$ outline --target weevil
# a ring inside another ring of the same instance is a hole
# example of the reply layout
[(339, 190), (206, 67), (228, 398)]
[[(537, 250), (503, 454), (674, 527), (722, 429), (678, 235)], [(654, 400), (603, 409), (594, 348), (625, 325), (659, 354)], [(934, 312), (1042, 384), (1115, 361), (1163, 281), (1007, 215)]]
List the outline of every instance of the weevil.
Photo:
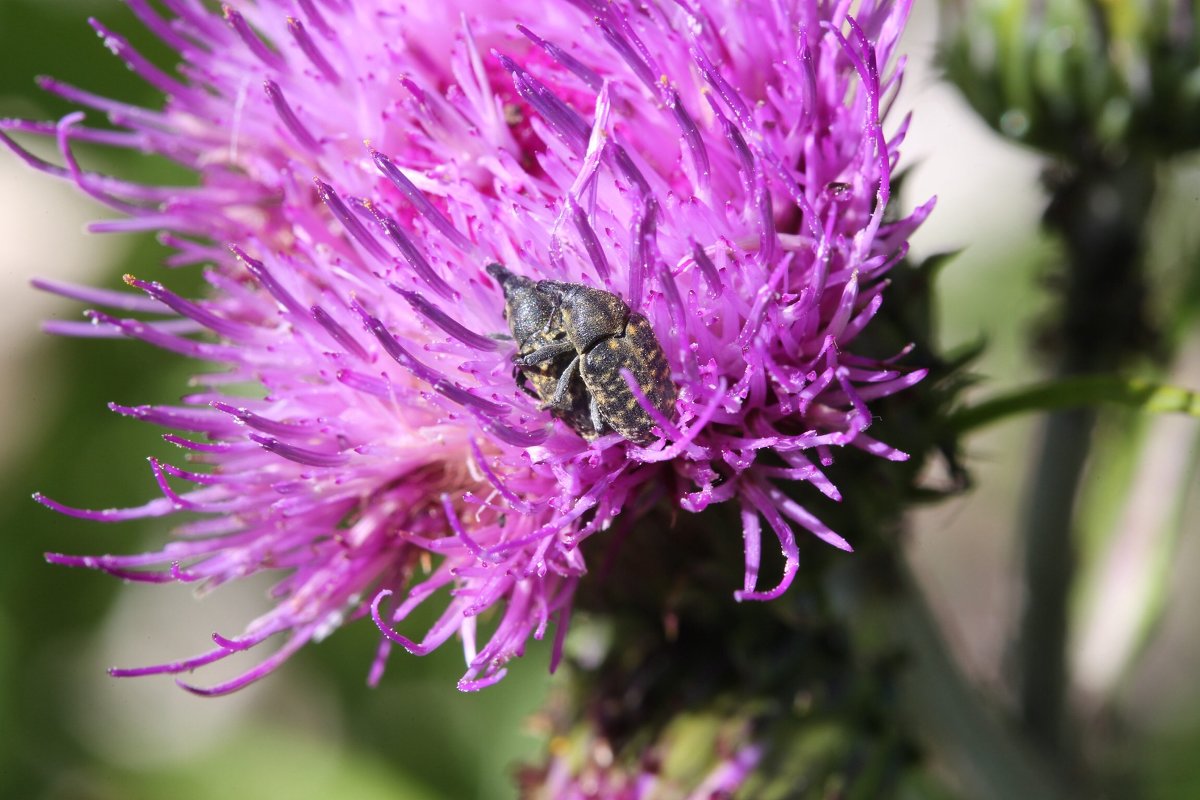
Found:
[(512, 273), (499, 264), (490, 264), (486, 270), (500, 285), (505, 297), (504, 315), (511, 334), (518, 346), (513, 375), (521, 389), (542, 401), (542, 407), (548, 409), (589, 442), (599, 435), (599, 429), (594, 423), (586, 388), (581, 381), (570, 382), (556, 404), (550, 404), (558, 389), (559, 379), (573, 359), (573, 350), (531, 365), (523, 365), (522, 359), (567, 338), (561, 327), (561, 316), (553, 299), (538, 291), (534, 281)]
[[(611, 429), (639, 445), (654, 440), (654, 420), (633, 394), (621, 371), (628, 370), (651, 405), (669, 420), (674, 416), (678, 390), (671, 378), (669, 364), (646, 316), (633, 312), (616, 294), (583, 285), (545, 280), (532, 284), (533, 295), (524, 294), (530, 288), (509, 278), (507, 282), (491, 267), (487, 268), (505, 287), (507, 320), (520, 348), (516, 362), (536, 389), (545, 407), (554, 411), (587, 439)], [(580, 415), (581, 403), (586, 403), (591, 435), (572, 422)], [(497, 264), (494, 268), (512, 276)]]

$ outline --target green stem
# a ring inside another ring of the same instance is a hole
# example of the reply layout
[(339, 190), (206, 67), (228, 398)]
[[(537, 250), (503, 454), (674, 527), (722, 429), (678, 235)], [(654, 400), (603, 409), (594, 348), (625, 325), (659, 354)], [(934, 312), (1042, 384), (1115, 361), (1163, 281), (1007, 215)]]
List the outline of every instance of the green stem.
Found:
[[(1057, 327), (1049, 332), (1058, 357), (1054, 377), (1064, 381), (1098, 379), (1095, 375), (1115, 372), (1133, 355), (1145, 352), (1153, 338), (1144, 313), (1145, 288), (1140, 266), (1146, 218), (1154, 193), (1154, 163), (1130, 159), (1119, 165), (1088, 158), (1051, 176), (1051, 200), (1043, 218), (1046, 226), (1061, 235), (1065, 251), (1064, 294)], [(1074, 510), (1089, 454), (1096, 413), (1094, 408), (1057, 411), (1048, 416), (1031, 474), (1022, 516), (1024, 596), (1017, 642), (1018, 694), (1021, 723), (1030, 742), (1048, 758), (1074, 765), (1079, 755), (1066, 736), (1066, 649), (1071, 583), (1075, 573)]]
[(950, 417), (949, 424), (956, 434), (966, 433), (1024, 413), (1091, 407), (1107, 404), (1124, 406), (1148, 413), (1180, 413), (1200, 417), (1200, 393), (1183, 388), (1112, 375), (1080, 375), (1040, 383), (992, 398), (957, 411)]
[(1076, 558), (1073, 540), (1074, 507), (1088, 457), (1096, 414), (1092, 408), (1053, 412), (1045, 423), (1021, 521), (1024, 539), (1023, 570), (1025, 578), (1025, 596), (1021, 612), (1018, 669), (1022, 722), (1036, 744), (1056, 750), (1060, 749), (1063, 735), (1063, 713), (1067, 682), (1066, 649), (1070, 592), (1076, 569)]

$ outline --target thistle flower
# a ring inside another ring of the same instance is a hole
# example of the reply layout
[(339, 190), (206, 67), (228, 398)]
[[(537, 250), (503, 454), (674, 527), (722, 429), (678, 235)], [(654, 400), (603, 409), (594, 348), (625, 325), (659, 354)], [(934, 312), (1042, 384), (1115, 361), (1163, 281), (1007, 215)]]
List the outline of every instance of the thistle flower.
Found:
[[(245, 686), (351, 618), (370, 614), (384, 635), (370, 678), (377, 681), (393, 644), (420, 655), (460, 636), (468, 666), (459, 688), (475, 690), (503, 678), (507, 663), (556, 624), (552, 665), (558, 660), (576, 585), (587, 571), (578, 545), (624, 516), (664, 502), (693, 513), (729, 501), (741, 510), (746, 563), (738, 600), (770, 600), (788, 589), (799, 564), (798, 527), (845, 551), (851, 546), (780, 487), (801, 480), (840, 500), (823, 470), (846, 445), (897, 461), (906, 455), (868, 435), (871, 401), (914, 385), (924, 373), (854, 354), (853, 341), (880, 308), (889, 271), (933, 203), (889, 220), (890, 178), (906, 124), (885, 134), (881, 121), (901, 79), (894, 52), (910, 3), (863, 0), (852, 18), (846, 4), (718, 0), (637, 3), (603, 0), (487, 4), (262, 0), (213, 14), (198, 0), (163, 0), (173, 17), (162, 19), (145, 0), (128, 0), (136, 15), (183, 60), (175, 75), (159, 69), (94, 21), (107, 47), (166, 96), (162, 110), (135, 107), (48, 79), (45, 89), (107, 116), (114, 128), (86, 127), (80, 112), (53, 124), (5, 120), (5, 130), (55, 138), (63, 165), (43, 161), (4, 137), (19, 156), (127, 215), (94, 230), (154, 231), (175, 250), (167, 266), (206, 265), (208, 296), (187, 300), (154, 280), (126, 277), (136, 295), (41, 282), (41, 288), (95, 305), (84, 323), (49, 323), (55, 334), (130, 337), (224, 369), (197, 375), (194, 391), (175, 406), (112, 406), (113, 411), (163, 426), (194, 467), (150, 461), (161, 495), (138, 508), (91, 511), (37, 497), (55, 511), (104, 522), (195, 513), (160, 550), (139, 555), (47, 556), (54, 563), (100, 569), (126, 579), (216, 585), (267, 569), (281, 572), (273, 609), (197, 657), (113, 674), (183, 673), (282, 635), (283, 646), (234, 680), (194, 692), (217, 695)], [(601, 287), (647, 318), (663, 348), (678, 392), (675, 418), (665, 417), (633, 382), (629, 389), (658, 424), (654, 441), (638, 445), (610, 432), (588, 442), (518, 385), (493, 262), (520, 276)], [(140, 185), (85, 171), (72, 154), (80, 141), (158, 154), (197, 172), (195, 187)], [(763, 519), (784, 555), (781, 575), (760, 576)], [(405, 622), (426, 601), (442, 603), (442, 615), (421, 635)]]
[(660, 762), (661, 754), (653, 753), (646, 755), (635, 770), (626, 770), (616, 763), (610, 746), (602, 740), (591, 742), (585, 763), (575, 764), (562, 752), (555, 753), (553, 744), (548, 764), (536, 769), (527, 768), (517, 776), (523, 798), (552, 798), (556, 800), (591, 800), (598, 797), (607, 800), (653, 800), (657, 798), (678, 798), (682, 800), (710, 800), (732, 796), (747, 780), (762, 758), (763, 748), (756, 744), (747, 744), (733, 752), (718, 752), (716, 760), (704, 774), (684, 777), (664, 774), (664, 765)]

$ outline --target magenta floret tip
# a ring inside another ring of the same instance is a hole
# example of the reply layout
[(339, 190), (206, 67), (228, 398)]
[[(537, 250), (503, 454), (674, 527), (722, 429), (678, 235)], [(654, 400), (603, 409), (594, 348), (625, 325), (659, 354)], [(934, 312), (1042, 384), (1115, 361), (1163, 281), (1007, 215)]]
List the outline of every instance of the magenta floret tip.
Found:
[[(65, 178), (127, 216), (109, 229), (153, 230), (176, 251), (171, 264), (207, 264), (208, 295), (187, 300), (157, 281), (126, 277), (132, 293), (41, 283), (38, 287), (95, 307), (85, 322), (55, 324), (54, 333), (132, 337), (204, 363), (192, 394), (173, 405), (109, 405), (114, 412), (171, 429), (163, 436), (197, 461), (186, 470), (150, 460), (160, 496), (131, 509), (77, 510), (35, 493), (34, 501), (64, 514), (105, 521), (198, 512), (161, 551), (135, 556), (45, 556), (51, 563), (90, 567), (133, 579), (223, 583), (260, 569), (282, 572), (276, 606), (246, 628), (289, 635), (282, 649), (231, 682), (186, 690), (206, 696), (227, 693), (265, 676), (305, 643), (368, 613), (383, 637), (370, 679), (377, 682), (392, 643), (421, 655), (458, 636), (469, 664), (458, 688), (472, 692), (499, 681), (527, 641), (554, 626), (556, 664), (575, 586), (588, 572), (579, 544), (654, 497), (692, 512), (730, 501), (742, 509), (746, 572), (736, 600), (771, 600), (787, 590), (799, 567), (798, 529), (847, 552), (851, 546), (779, 487), (804, 481), (835, 501), (842, 496), (822, 471), (845, 446), (898, 461), (907, 455), (866, 435), (875, 401), (913, 386), (925, 372), (856, 356), (856, 340), (886, 301), (886, 279), (930, 205), (901, 218), (888, 203), (901, 132), (878, 117), (898, 78), (894, 52), (908, 4), (867, 3), (858, 20), (832, 17), (841, 7), (786, 0), (712, 0), (697, 7), (667, 2), (652, 16), (632, 2), (564, 3), (550, 16), (542, 3), (466, 4), (471, 30), (446, 31), (440, 15), (365, 13), (374, 3), (269, 2), (242, 11), (167, 4), (180, 19), (147, 21), (184, 59), (184, 69), (167, 76), (98, 24), (95, 28), (130, 69), (171, 98), (161, 109), (137, 108), (41, 78), (43, 87), (113, 119), (120, 133), (90, 131), (72, 115), (56, 125), (15, 125), (20, 134), (50, 137), (59, 144), (61, 166), (35, 157), (5, 135), (4, 143), (33, 168)], [(646, 318), (649, 338), (609, 375), (569, 374), (562, 318), (482, 276), (491, 263), (524, 278), (599, 288)], [(168, 158), (198, 174), (195, 187), (149, 187), (83, 171), (71, 151), (77, 141), (101, 141)], [(266, 636), (212, 637), (217, 649), (192, 659), (114, 675), (188, 671), (260, 643)], [(605, 376), (652, 435), (623, 438), (613, 405), (593, 401)], [(413, 640), (393, 629), (424, 603), (440, 604), (438, 620)], [(782, 575), (759, 575), (764, 528), (784, 557)], [(556, 342), (564, 358), (534, 364), (513, 360)], [(531, 333), (515, 339), (513, 315), (545, 313)], [(493, 608), (495, 624), (476, 642), (475, 619)], [(645, 368), (653, 339), (666, 366), (655, 374)], [(389, 623), (380, 603), (395, 594)], [(246, 97), (247, 75), (263, 85)]]

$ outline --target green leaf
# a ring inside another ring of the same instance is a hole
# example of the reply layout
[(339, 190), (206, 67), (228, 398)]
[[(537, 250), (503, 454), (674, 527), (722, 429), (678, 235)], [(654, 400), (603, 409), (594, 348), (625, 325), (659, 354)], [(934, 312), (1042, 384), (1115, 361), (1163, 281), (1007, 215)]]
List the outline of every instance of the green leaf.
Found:
[(1113, 404), (1132, 408), (1147, 413), (1181, 413), (1200, 417), (1200, 394), (1184, 388), (1165, 385), (1139, 379), (1108, 375), (1087, 375), (1045, 382), (1002, 395), (956, 411), (951, 415), (949, 423), (952, 430), (961, 433), (974, 430), (1018, 414)]

